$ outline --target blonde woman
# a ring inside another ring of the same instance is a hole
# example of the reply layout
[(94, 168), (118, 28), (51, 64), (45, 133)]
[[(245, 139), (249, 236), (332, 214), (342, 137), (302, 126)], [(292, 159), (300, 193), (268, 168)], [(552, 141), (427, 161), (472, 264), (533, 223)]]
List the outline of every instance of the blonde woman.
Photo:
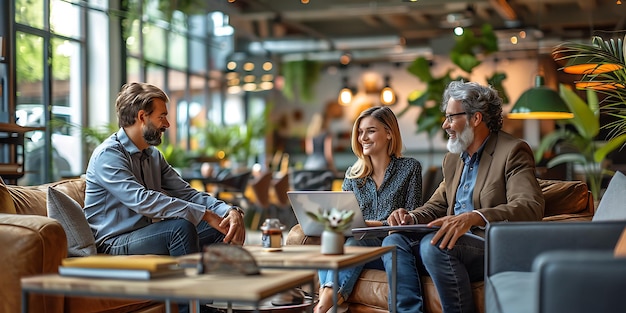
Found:
[[(358, 159), (346, 172), (342, 187), (343, 191), (354, 191), (368, 226), (379, 226), (386, 225), (386, 221), (391, 212), (399, 208), (415, 208), (422, 204), (421, 193), (422, 185), (421, 164), (414, 158), (402, 157), (403, 144), (396, 116), (390, 108), (385, 106), (376, 106), (362, 112), (354, 123), (351, 141), (353, 151)], [(363, 268), (372, 268), (383, 269), (382, 261), (378, 260), (362, 266), (340, 271), (339, 276), (339, 286), (338, 303), (342, 304), (349, 296)], [(331, 309), (333, 300), (333, 274), (329, 271), (319, 271), (320, 287), (319, 303), (315, 306), (315, 313), (324, 313)], [(380, 246), (383, 238), (374, 238), (359, 240), (348, 238), (345, 244), (352, 246)]]

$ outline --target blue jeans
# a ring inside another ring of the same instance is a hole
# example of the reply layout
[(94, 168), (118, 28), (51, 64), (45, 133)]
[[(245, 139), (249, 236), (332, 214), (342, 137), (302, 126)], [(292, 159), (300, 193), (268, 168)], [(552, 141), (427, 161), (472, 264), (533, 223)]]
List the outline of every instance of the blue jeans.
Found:
[[(427, 274), (432, 278), (439, 295), (444, 313), (462, 312), (466, 313), (476, 311), (472, 293), (471, 282), (484, 280), (484, 239), (480, 237), (469, 233), (462, 236), (457, 242), (453, 249), (441, 249), (430, 242), (436, 232), (426, 234), (410, 233), (395, 233), (391, 234), (383, 240), (382, 246), (396, 246), (397, 250), (397, 313), (405, 312), (416, 313), (424, 311), (420, 277), (420, 273)], [(386, 254), (382, 257), (389, 281), (391, 278), (391, 256)]]
[(131, 232), (123, 234), (107, 240), (98, 248), (99, 252), (108, 254), (119, 255), (142, 254), (150, 254), (179, 256), (199, 252), (203, 246), (208, 245), (222, 241), (225, 236), (217, 230), (209, 226), (206, 221), (202, 221), (196, 226), (192, 223), (184, 219), (172, 219), (157, 222)]
[[(379, 259), (365, 264), (339, 271), (338, 275), (339, 285), (339, 292), (345, 301), (347, 300), (353, 289), (363, 268), (384, 269), (381, 259)], [(376, 247), (381, 246), (382, 240), (379, 238), (369, 238), (361, 240), (357, 240), (353, 237), (348, 237), (344, 245), (347, 246), (374, 246)], [(334, 285), (334, 271), (326, 270), (319, 270), (318, 272), (320, 284), (321, 287), (327, 287), (332, 288)]]
[[(139, 229), (107, 240), (98, 250), (102, 253), (118, 255), (145, 254), (152, 254), (178, 256), (200, 252), (202, 247), (222, 241), (225, 235), (210, 226), (206, 221), (202, 221), (196, 226), (192, 223), (184, 219), (172, 219), (160, 221)], [(179, 313), (186, 313), (190, 311), (188, 304), (178, 304), (178, 309)], [(209, 311), (207, 307), (201, 306), (201, 312)]]

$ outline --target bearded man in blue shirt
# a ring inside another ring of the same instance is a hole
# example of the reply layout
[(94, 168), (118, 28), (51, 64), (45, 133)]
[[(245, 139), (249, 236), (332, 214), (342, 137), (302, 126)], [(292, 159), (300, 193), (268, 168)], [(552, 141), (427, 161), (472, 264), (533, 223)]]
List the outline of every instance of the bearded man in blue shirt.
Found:
[(160, 145), (163, 132), (169, 127), (167, 105), (169, 98), (160, 88), (145, 83), (131, 83), (123, 86), (116, 100), (116, 111), (120, 129), (109, 137), (95, 149), (90, 159), (86, 174), (85, 214), (96, 240), (98, 252), (117, 255), (136, 254), (150, 254), (178, 256), (199, 252), (203, 246), (219, 242), (243, 245), (245, 238), (245, 232), (242, 210), (215, 198), (207, 193), (196, 191), (168, 164), (156, 146)]

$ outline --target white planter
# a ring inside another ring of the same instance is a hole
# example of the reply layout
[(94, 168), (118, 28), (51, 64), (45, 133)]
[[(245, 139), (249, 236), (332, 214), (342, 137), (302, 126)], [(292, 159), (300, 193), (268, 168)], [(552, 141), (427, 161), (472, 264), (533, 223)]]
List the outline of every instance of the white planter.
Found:
[(324, 254), (333, 255), (344, 254), (344, 244), (345, 238), (343, 233), (324, 230), (321, 237), (321, 253)]

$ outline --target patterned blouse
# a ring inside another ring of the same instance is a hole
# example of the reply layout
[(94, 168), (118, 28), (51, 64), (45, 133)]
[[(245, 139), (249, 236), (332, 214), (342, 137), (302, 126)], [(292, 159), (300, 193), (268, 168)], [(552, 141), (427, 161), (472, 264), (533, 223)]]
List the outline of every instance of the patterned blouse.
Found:
[[(399, 208), (403, 208), (411, 210), (422, 205), (422, 183), (421, 164), (416, 159), (405, 157), (397, 158), (393, 155), (389, 164), (386, 170), (383, 182), (377, 191), (375, 181), (370, 177), (355, 179), (344, 179), (342, 186), (342, 190), (354, 192), (366, 220), (373, 220), (382, 221), (387, 219), (391, 212)], [(346, 173), (351, 172), (349, 167)]]

